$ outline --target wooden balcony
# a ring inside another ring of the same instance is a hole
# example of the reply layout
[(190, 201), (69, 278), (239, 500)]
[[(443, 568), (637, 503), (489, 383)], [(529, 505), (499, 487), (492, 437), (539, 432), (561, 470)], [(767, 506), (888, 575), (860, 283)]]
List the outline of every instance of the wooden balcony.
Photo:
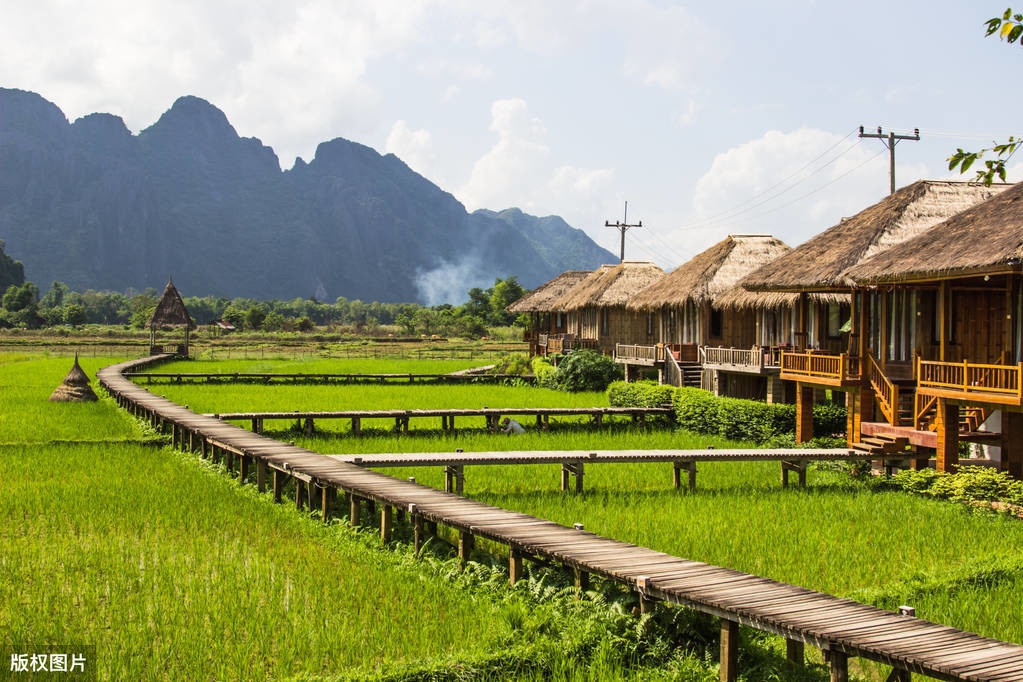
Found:
[(705, 369), (762, 375), (779, 371), (781, 352), (777, 349), (764, 348), (758, 347), (746, 348), (708, 347), (704, 346), (699, 348), (701, 363)]
[(1023, 407), (1023, 363), (1012, 365), (977, 364), (966, 361), (956, 363), (918, 360), (917, 369), (917, 395), (950, 399), (973, 405), (978, 404), (993, 404)]
[(663, 345), (654, 346), (640, 345), (616, 344), (615, 353), (615, 362), (622, 364), (649, 366), (654, 366), (664, 361), (666, 353)]
[(809, 350), (811, 351), (782, 351), (780, 376), (781, 380), (788, 380), (825, 387), (847, 387), (863, 384), (859, 358), (850, 356), (844, 353), (838, 354)]

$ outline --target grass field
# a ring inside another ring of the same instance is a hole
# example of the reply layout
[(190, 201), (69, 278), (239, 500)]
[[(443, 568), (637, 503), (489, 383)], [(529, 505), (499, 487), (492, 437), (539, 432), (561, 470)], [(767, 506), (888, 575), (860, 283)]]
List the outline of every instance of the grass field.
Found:
[[(69, 359), (0, 355), (0, 504), (2, 518), (19, 520), (0, 531), (5, 577), (0, 579), (0, 632), (12, 632), (12, 642), (63, 637), (98, 644), (108, 679), (159, 679), (160, 665), (179, 665), (166, 679), (258, 679), (347, 672), (355, 679), (408, 663), (423, 680), (460, 662), (489, 660), (522, 639), (565, 643), (592, 621), (561, 622), (561, 611), (544, 613), (535, 601), (518, 602), (499, 589), (477, 593), (445, 584), (435, 573), (405, 561), (402, 552), (380, 552), (338, 525), (325, 527), (212, 473), (189, 456), (133, 444), (145, 435), (106, 400), (82, 417), (42, 403), (70, 366)], [(911, 603), (920, 617), (1023, 644), (1023, 611), (1017, 592), (1023, 581), (1023, 521), (885, 490), (826, 468), (810, 470), (808, 489), (780, 488), (778, 464), (722, 463), (701, 466), (696, 493), (672, 489), (670, 464), (586, 466), (586, 492), (580, 495), (558, 491), (559, 467), (474, 467), (466, 469), (466, 494), (482, 501), (588, 529), (610, 537), (892, 608)], [(393, 409), (392, 402), (438, 407), (548, 405), (555, 399), (606, 405), (604, 394), (570, 396), (522, 386), (303, 386), (159, 385), (152, 390), (202, 412), (262, 409)], [(619, 425), (597, 429), (567, 423), (549, 434), (533, 431), (514, 439), (473, 428), (450, 435), (427, 427), (402, 436), (385, 431), (358, 438), (326, 431), (311, 437), (289, 432), (287, 439), (321, 452), (399, 452), (508, 449), (673, 448), (734, 445), (718, 439)], [(622, 668), (621, 659), (601, 650), (622, 635), (616, 631), (599, 637), (588, 663), (606, 662), (590, 679), (716, 679), (714, 666), (669, 656), (652, 667)], [(547, 650), (543, 671), (519, 670), (516, 679), (580, 678), (577, 657)], [(382, 470), (440, 488), (444, 478), (441, 469)], [(775, 643), (750, 646), (744, 656), (770, 656)], [(782, 679), (770, 664), (745, 679)], [(138, 660), (141, 650), (162, 652), (159, 665)], [(382, 589), (393, 582), (412, 585), (412, 591)], [(424, 631), (426, 640), (404, 635), (408, 627)], [(203, 652), (178, 661), (182, 648)], [(338, 604), (373, 605), (359, 611)]]

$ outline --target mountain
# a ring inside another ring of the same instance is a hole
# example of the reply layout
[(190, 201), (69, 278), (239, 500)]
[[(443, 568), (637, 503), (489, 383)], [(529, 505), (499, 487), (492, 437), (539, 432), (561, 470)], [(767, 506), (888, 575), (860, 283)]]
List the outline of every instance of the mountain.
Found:
[(182, 97), (151, 126), (134, 136), (119, 117), (97, 112), (70, 123), (58, 107), (35, 93), (0, 88), (0, 235), (10, 256), (24, 262), (26, 278), (45, 288), (55, 279), (76, 290), (161, 288), (170, 275), (181, 288), (193, 294), (287, 299), (307, 296), (432, 304), (462, 301), (470, 287), (490, 287), (498, 277), (514, 276), (529, 289), (568, 269), (592, 269), (616, 257), (557, 217), (536, 218), (517, 210), (468, 212), (454, 197), (415, 172), (396, 157), (341, 138), (319, 144), (313, 160), (282, 172), (276, 153), (257, 139), (240, 137), (221, 110), (197, 97)]

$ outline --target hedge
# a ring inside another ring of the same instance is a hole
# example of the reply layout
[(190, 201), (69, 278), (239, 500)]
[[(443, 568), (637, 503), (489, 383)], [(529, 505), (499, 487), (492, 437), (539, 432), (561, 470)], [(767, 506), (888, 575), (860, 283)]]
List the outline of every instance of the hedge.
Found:
[(613, 407), (658, 407), (673, 403), (674, 387), (647, 380), (630, 382), (618, 381), (609, 385), (607, 392), (609, 405)]

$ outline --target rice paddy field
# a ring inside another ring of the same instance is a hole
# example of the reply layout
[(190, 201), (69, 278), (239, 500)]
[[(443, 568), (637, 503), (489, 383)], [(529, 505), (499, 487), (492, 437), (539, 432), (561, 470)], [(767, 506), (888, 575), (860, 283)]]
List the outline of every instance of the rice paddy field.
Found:
[[(324, 525), (237, 484), (202, 461), (154, 444), (154, 439), (107, 400), (88, 405), (50, 404), (46, 398), (70, 367), (70, 358), (0, 353), (0, 542), (0, 644), (75, 643), (96, 645), (102, 679), (360, 679), (399, 669), (401, 679), (468, 679), (716, 679), (715, 658), (660, 658), (655, 666), (625, 666), (607, 651), (618, 635), (601, 638), (583, 669), (572, 655), (549, 654), (542, 671), (515, 668), (472, 674), (471, 665), (530, 641), (540, 647), (576, 639), (592, 628), (592, 620), (568, 621), (503, 585), (500, 575), (481, 590), (398, 549), (380, 550), (369, 533), (354, 533), (342, 523)], [(466, 468), (465, 493), (475, 499), (685, 557), (737, 569), (889, 608), (909, 603), (920, 617), (1023, 644), (1023, 520), (883, 489), (829, 466), (810, 470), (807, 489), (781, 488), (777, 463), (714, 463), (700, 466), (696, 492), (672, 488), (670, 464), (587, 464), (585, 493), (561, 492), (557, 466), (485, 466)], [(604, 393), (566, 394), (526, 386), (440, 385), (261, 386), (222, 384), (154, 384), (150, 389), (200, 412), (607, 405)], [(425, 422), (397, 435), (384, 423), (357, 438), (341, 422), (317, 421), (317, 432), (308, 437), (286, 422), (266, 424), (282, 438), (324, 453), (425, 452), (464, 450), (670, 448), (742, 445), (652, 426), (558, 421), (549, 433), (528, 426), (525, 436), (496, 435), (467, 420), (452, 434)], [(466, 368), (466, 363), (355, 361), (270, 361), (182, 362), (159, 371), (204, 372), (440, 372)], [(444, 474), (438, 467), (381, 471), (441, 488)], [(769, 659), (784, 645), (746, 634), (750, 650)], [(746, 680), (789, 679), (769, 665), (749, 667)], [(87, 374), (115, 360), (103, 358), (82, 361)], [(857, 672), (862, 680), (887, 675), (867, 665)], [(806, 679), (827, 679), (812, 669)]]

